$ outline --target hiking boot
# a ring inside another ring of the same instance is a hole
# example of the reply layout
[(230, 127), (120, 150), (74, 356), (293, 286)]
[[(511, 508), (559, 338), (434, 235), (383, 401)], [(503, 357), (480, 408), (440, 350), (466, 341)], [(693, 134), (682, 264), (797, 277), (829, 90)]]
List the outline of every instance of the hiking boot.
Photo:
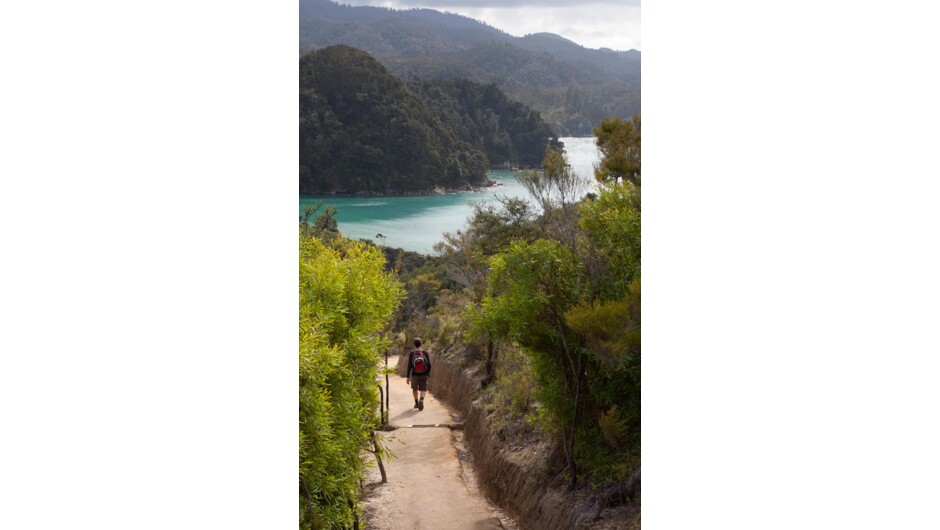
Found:
[(423, 410), (424, 408), (424, 401), (422, 398), (418, 403), (418, 408), (419, 410)]

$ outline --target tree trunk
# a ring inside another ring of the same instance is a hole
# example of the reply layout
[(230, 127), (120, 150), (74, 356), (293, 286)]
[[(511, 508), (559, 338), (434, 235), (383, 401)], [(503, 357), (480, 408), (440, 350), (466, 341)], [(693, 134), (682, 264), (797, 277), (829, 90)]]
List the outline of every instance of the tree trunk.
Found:
[(574, 408), (572, 416), (571, 433), (569, 440), (570, 445), (569, 450), (571, 457), (571, 481), (569, 487), (570, 491), (576, 489), (577, 485), (577, 471), (576, 464), (574, 460), (574, 455), (575, 433), (579, 414), (580, 404), (580, 390), (582, 385), (583, 373), (583, 369), (581, 366), (581, 360), (579, 355), (578, 362), (578, 373), (575, 379), (575, 391)]
[(487, 340), (487, 355), (485, 363), (485, 375), (481, 383), (482, 388), (485, 388), (496, 378), (495, 373), (495, 365), (498, 353), (498, 350), (493, 340)]
[[(569, 489), (574, 490), (577, 486), (577, 468), (574, 457), (575, 435), (578, 417), (581, 385), (583, 378), (582, 358), (580, 352), (577, 357), (577, 366), (575, 363), (566, 338), (566, 331), (563, 319), (553, 309), (552, 314), (560, 334), (564, 355), (571, 369), (574, 389), (574, 396), (571, 425), (568, 434), (563, 441), (566, 445), (566, 454), (571, 475)], [(570, 388), (572, 382), (568, 376), (567, 366), (564, 370), (566, 386)]]
[(370, 435), (374, 450), (373, 450), (381, 475), (382, 479), (382, 483), (387, 483), (387, 474), (380, 456), (378, 444), (375, 436), (375, 432), (371, 431)]
[(380, 420), (382, 425), (386, 425), (385, 404), (385, 398), (383, 388), (379, 383), (378, 387), (380, 394)]

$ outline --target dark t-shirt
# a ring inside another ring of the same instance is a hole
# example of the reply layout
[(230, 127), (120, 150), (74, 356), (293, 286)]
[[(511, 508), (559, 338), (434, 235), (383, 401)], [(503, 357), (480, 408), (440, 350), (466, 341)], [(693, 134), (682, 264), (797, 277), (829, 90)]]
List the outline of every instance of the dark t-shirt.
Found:
[[(431, 362), (429, 353), (425, 350), (421, 349), (422, 350), (413, 350), (409, 352), (407, 374), (408, 379), (413, 375), (418, 376), (426, 376), (430, 374), (431, 368)], [(427, 370), (423, 373), (413, 373), (414, 367), (414, 356), (416, 351), (422, 351), (427, 365)]]

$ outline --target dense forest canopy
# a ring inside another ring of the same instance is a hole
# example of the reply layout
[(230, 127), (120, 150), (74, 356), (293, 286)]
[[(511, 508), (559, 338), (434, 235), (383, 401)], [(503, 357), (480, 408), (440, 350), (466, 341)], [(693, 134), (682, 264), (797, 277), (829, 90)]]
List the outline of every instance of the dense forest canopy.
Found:
[(300, 193), (340, 192), (395, 193), (428, 191), (441, 187), (454, 189), (486, 183), (487, 160), (483, 152), (458, 138), (453, 129), (441, 123), (434, 111), (367, 53), (347, 46), (335, 46), (310, 53), (300, 59)]
[(300, 193), (389, 193), (426, 192), (437, 188), (456, 189), (486, 184), (485, 170), (492, 165), (515, 167), (537, 167), (547, 146), (561, 146), (551, 129), (538, 113), (510, 99), (495, 85), (485, 85), (465, 80), (413, 80), (406, 84), (393, 76), (380, 64), (365, 52), (344, 46), (334, 46), (302, 56), (300, 67)]
[(426, 9), (396, 10), (376, 7), (339, 5), (328, 0), (300, 0), (300, 49), (302, 53), (336, 44), (345, 44), (368, 51), (397, 76), (444, 79), (463, 78), (485, 84), (494, 83), (512, 98), (541, 113), (559, 136), (588, 136), (595, 125), (605, 118), (618, 117), (625, 119), (640, 112), (640, 51), (591, 50), (557, 35), (542, 32), (518, 38), (468, 17)]
[(413, 80), (407, 85), (436, 111), (443, 122), (454, 129), (460, 138), (485, 152), (491, 166), (528, 167), (538, 167), (547, 147), (561, 147), (550, 127), (539, 114), (522, 104), (509, 98), (494, 84), (485, 85), (462, 79), (446, 80)]

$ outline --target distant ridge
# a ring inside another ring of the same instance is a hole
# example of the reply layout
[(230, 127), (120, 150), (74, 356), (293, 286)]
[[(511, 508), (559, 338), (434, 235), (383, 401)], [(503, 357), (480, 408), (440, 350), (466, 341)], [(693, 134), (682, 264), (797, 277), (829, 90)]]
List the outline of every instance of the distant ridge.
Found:
[(552, 40), (561, 41), (577, 45), (574, 41), (553, 33), (545, 32), (538, 32), (536, 33), (528, 34), (523, 37), (523, 39), (531, 39), (536, 38)]
[(619, 51), (587, 48), (561, 36), (544, 32), (517, 37), (469, 17), (427, 9), (398, 10), (369, 6), (344, 6), (328, 0), (300, 0), (300, 53), (337, 44), (343, 44), (364, 50), (376, 58), (395, 75), (407, 78), (443, 79), (464, 78), (480, 83), (494, 83), (512, 98), (541, 113), (558, 135), (586, 136), (603, 119), (609, 117), (627, 118), (640, 112), (640, 52), (636, 50)]

